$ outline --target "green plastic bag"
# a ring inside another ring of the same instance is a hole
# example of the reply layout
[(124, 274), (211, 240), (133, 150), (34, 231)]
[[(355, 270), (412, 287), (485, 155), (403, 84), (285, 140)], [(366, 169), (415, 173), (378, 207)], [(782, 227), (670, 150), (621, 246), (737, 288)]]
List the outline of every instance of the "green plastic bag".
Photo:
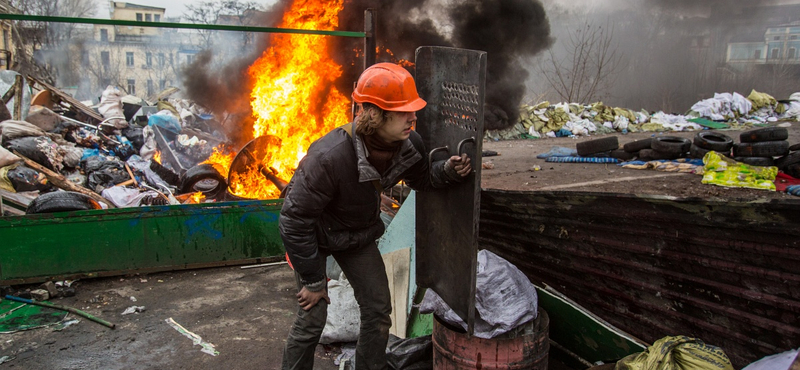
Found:
[(718, 347), (706, 344), (702, 340), (683, 336), (668, 336), (657, 341), (643, 352), (630, 355), (617, 362), (614, 370), (735, 370), (726, 354)]

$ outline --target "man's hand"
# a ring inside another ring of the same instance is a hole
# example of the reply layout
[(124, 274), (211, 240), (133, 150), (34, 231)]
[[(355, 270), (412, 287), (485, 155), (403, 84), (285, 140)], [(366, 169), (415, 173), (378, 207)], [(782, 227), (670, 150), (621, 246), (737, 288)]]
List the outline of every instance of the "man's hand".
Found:
[(465, 153), (460, 156), (454, 156), (450, 157), (448, 161), (448, 165), (456, 171), (461, 177), (465, 177), (471, 173), (472, 169), (469, 156)]
[(300, 291), (296, 296), (299, 304), (303, 310), (307, 311), (314, 307), (318, 303), (320, 299), (324, 299), (330, 305), (330, 300), (327, 293), (326, 289), (316, 292), (312, 292), (303, 287)]

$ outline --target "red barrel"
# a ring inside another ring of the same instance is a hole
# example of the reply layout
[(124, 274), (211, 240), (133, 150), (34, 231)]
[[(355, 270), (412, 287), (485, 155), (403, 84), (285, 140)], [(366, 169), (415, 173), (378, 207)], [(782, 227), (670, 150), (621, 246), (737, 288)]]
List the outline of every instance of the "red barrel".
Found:
[(432, 337), (434, 349), (433, 360), (435, 370), (478, 369), (484, 370), (497, 369), (524, 369), (547, 370), (548, 366), (549, 340), (549, 319), (546, 311), (540, 308), (537, 319), (528, 322), (506, 334), (490, 339), (484, 339), (472, 336), (468, 337), (464, 331), (457, 330), (435, 318)]

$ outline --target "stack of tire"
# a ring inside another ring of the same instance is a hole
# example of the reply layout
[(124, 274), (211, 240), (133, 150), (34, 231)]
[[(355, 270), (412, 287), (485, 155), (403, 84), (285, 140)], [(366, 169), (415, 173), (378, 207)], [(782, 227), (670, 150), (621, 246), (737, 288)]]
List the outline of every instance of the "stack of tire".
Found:
[(740, 143), (733, 144), (733, 157), (736, 161), (756, 166), (777, 166), (783, 171), (789, 165), (790, 159), (783, 159), (789, 154), (788, 129), (781, 127), (766, 127), (744, 132), (740, 134)]
[(615, 135), (578, 143), (576, 145), (576, 149), (578, 156), (585, 157), (606, 157), (613, 156), (613, 151), (618, 150), (619, 146), (618, 138)]
[(668, 160), (682, 158), (688, 155), (692, 142), (685, 138), (674, 136), (658, 136), (650, 138), (633, 141), (625, 144), (621, 150), (612, 152), (612, 156), (621, 160), (629, 160), (635, 158), (645, 161), (656, 160)]

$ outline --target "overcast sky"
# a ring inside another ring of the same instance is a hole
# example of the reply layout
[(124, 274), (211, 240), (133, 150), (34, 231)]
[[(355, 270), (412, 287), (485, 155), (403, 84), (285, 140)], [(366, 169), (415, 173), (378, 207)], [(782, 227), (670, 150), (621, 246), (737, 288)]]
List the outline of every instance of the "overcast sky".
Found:
[[(119, 1), (134, 4), (150, 6), (166, 8), (165, 17), (181, 17), (185, 11), (187, 4), (201, 3), (203, 0), (134, 0), (129, 1)], [(99, 10), (95, 16), (98, 18), (109, 18), (109, 1), (105, 0), (99, 0)], [(253, 1), (260, 5), (265, 5), (274, 3), (274, 0), (248, 0)]]

